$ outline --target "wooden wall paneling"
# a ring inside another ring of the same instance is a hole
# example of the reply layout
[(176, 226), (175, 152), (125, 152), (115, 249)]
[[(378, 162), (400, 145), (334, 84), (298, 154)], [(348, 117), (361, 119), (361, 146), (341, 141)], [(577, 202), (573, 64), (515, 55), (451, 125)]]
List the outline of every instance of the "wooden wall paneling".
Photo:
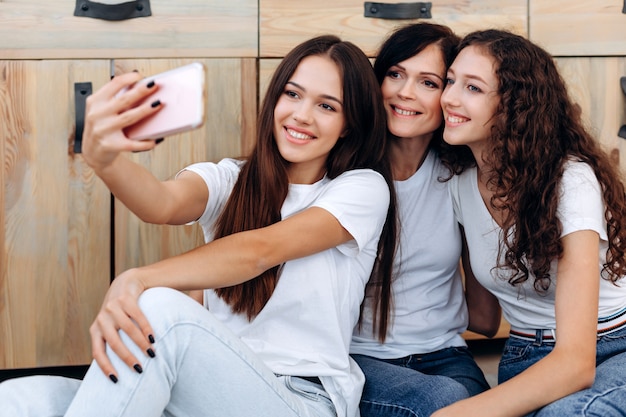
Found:
[(626, 14), (622, 13), (624, 5), (623, 1), (609, 0), (580, 0), (576, 1), (562, 0), (529, 0), (529, 38), (538, 43), (557, 56), (605, 56), (626, 55)]
[[(91, 18), (74, 16), (75, 0), (1, 0), (0, 5), (0, 56), (5, 59), (54, 58), (84, 58), (195, 57), (256, 57), (258, 48), (258, 5), (256, 0), (154, 0), (150, 1), (152, 16), (114, 22)], [(128, 0), (104, 1), (97, 2), (111, 4), (122, 3)]]
[(91, 360), (88, 330), (109, 284), (110, 220), (110, 193), (86, 166), (80, 155), (73, 155), (74, 115), (74, 82), (92, 81), (95, 89), (109, 79), (110, 61), (44, 61), (0, 61), (0, 120), (3, 194), (0, 264), (0, 368), (85, 364)]
[[(178, 171), (191, 163), (205, 161), (217, 161), (225, 157), (238, 157), (248, 153), (251, 148), (256, 130), (257, 98), (256, 64), (254, 59), (193, 59), (171, 60), (116, 60), (116, 72), (126, 72), (136, 69), (147, 76), (194, 61), (203, 62), (207, 69), (207, 117), (203, 127), (194, 131), (168, 137), (152, 151), (129, 156), (145, 166), (161, 180), (172, 178)], [(131, 267), (143, 265), (190, 250), (203, 243), (202, 233), (198, 225), (166, 226), (145, 224), (119, 202), (115, 202), (115, 269), (116, 275)]]
[[(371, 57), (385, 36), (392, 28), (418, 20), (384, 20), (364, 17), (364, 0), (260, 0), (260, 58), (282, 57), (292, 48), (299, 43), (314, 36), (327, 33), (336, 34), (359, 45)], [(449, 25), (461, 35), (475, 29), (493, 27), (508, 29), (523, 35), (527, 35), (527, 0), (483, 0), (477, 1), (439, 0), (432, 3), (432, 18), (425, 21)], [(412, 1), (403, 0), (386, 3), (407, 3)]]
[(587, 57), (562, 57), (556, 59), (560, 70), (567, 84), (571, 97), (580, 106), (585, 121), (604, 148), (621, 168), (622, 173), (626, 174), (626, 140), (617, 136), (620, 126), (626, 124), (626, 97), (620, 88), (620, 77), (626, 76), (626, 57), (591, 58)]

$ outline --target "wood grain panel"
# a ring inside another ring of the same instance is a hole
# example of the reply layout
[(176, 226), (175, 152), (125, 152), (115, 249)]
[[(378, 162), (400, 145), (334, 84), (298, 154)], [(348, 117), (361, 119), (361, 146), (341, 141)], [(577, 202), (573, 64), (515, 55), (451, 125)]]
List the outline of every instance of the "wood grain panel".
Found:
[[(359, 45), (371, 57), (385, 35), (396, 26), (410, 23), (410, 20), (383, 20), (364, 17), (364, 2), (355, 0), (260, 0), (260, 56), (264, 58), (269, 57), (282, 57), (297, 44), (313, 36), (328, 33), (336, 34)], [(484, 0), (478, 1), (440, 0), (432, 3), (432, 18), (425, 21), (449, 25), (460, 34), (464, 34), (472, 30), (491, 27), (505, 28), (527, 36), (527, 0)], [(406, 3), (411, 2), (404, 0), (386, 3)]]
[(530, 39), (542, 45), (554, 55), (561, 56), (599, 56), (626, 55), (626, 14), (622, 13), (624, 2), (613, 0), (529, 0), (529, 7), (530, 18), (529, 23), (529, 33)]
[[(256, 129), (256, 101), (257, 97), (256, 64), (254, 59), (205, 59), (196, 61), (204, 63), (207, 69), (207, 119), (203, 127), (194, 131), (169, 137), (152, 151), (130, 155), (133, 159), (142, 164), (162, 180), (172, 178), (177, 171), (194, 162), (217, 161), (225, 157), (240, 157), (251, 149)], [(116, 274), (135, 266), (143, 265), (190, 250), (203, 243), (202, 233), (198, 225), (184, 226), (164, 226), (145, 224), (116, 200), (115, 208)], [(144, 74), (153, 74), (185, 64), (193, 60), (116, 60), (116, 72), (126, 72), (136, 68)]]
[(626, 140), (621, 138), (617, 135), (620, 127), (626, 123), (626, 97), (620, 88), (620, 77), (626, 76), (626, 57), (589, 58), (585, 57), (566, 58), (557, 58), (557, 63), (566, 82), (572, 99), (577, 102), (581, 109), (585, 121), (604, 148), (621, 168), (622, 173), (626, 175)]
[(165, 57), (252, 57), (257, 55), (258, 13), (257, 1), (253, 0), (151, 0), (152, 16), (114, 22), (84, 17), (74, 17), (75, 0), (2, 0), (0, 4), (0, 57), (7, 59), (50, 58), (82, 58)]
[(110, 195), (103, 185), (86, 166), (80, 156), (72, 153), (74, 114), (74, 82), (93, 81), (95, 87), (108, 79), (109, 61), (86, 61), (81, 63), (65, 61), (0, 61), (0, 120), (3, 192), (1, 272), (0, 283), (0, 368), (82, 364), (90, 361), (90, 344), (88, 330), (109, 283), (110, 221)]

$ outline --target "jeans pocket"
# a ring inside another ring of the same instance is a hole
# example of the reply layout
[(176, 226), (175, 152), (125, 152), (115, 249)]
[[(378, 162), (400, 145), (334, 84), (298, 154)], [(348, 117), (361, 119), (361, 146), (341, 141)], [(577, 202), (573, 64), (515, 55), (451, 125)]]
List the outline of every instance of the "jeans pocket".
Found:
[(323, 406), (333, 413), (335, 416), (335, 407), (329, 395), (321, 385), (313, 383), (297, 377), (289, 376), (285, 376), (285, 385), (290, 391), (306, 400), (310, 401)]

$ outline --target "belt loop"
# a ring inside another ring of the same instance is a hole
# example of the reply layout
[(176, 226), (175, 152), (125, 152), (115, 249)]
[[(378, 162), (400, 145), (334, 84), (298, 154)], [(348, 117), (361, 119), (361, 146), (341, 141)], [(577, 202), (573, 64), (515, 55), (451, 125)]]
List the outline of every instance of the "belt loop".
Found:
[(543, 341), (543, 330), (539, 329), (535, 331), (535, 339), (533, 343), (533, 346), (541, 346)]

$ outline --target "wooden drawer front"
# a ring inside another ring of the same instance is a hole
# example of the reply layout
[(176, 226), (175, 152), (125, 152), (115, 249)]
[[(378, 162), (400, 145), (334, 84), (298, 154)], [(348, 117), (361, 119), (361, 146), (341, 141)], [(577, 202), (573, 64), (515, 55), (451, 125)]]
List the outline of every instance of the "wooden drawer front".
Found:
[(24, 368), (28, 367), (85, 364), (91, 360), (89, 330), (110, 282), (110, 193), (78, 154), (73, 154), (74, 121), (74, 83), (93, 80), (95, 90), (109, 79), (110, 62), (105, 60), (76, 62), (60, 60), (35, 61), (0, 61), (0, 162), (3, 167), (0, 171), (0, 314), (0, 368)]
[[(72, 0), (5, 0), (0, 2), (0, 57), (7, 59), (40, 58), (103, 58), (142, 57), (253, 57), (257, 55), (258, 11), (256, 0), (151, 0), (151, 16), (114, 22), (91, 18), (73, 16), (76, 2)], [(101, 3), (122, 3), (123, 1), (99, 1)]]
[[(196, 162), (217, 161), (225, 157), (238, 157), (250, 153), (255, 139), (257, 86), (256, 59), (222, 58), (218, 59), (152, 60), (115, 60), (115, 69), (118, 74), (136, 69), (146, 75), (155, 74), (194, 61), (202, 62), (207, 70), (206, 88), (207, 94), (205, 123), (200, 129), (168, 137), (152, 151), (132, 154), (128, 157), (145, 166), (160, 179), (164, 180), (172, 177), (182, 168)], [(203, 244), (202, 233), (198, 225), (172, 226), (153, 225), (142, 222), (121, 203), (116, 199), (115, 210), (115, 274), (130, 268), (143, 265), (190, 250)]]
[(626, 14), (622, 13), (623, 1), (613, 0), (529, 0), (530, 17), (529, 26), (529, 33), (530, 39), (542, 45), (554, 55), (561, 56), (595, 56), (626, 55)]
[(626, 75), (626, 57), (588, 58), (584, 57), (576, 58), (561, 57), (556, 59), (560, 70), (567, 84), (571, 97), (580, 106), (584, 120), (605, 150), (609, 152), (612, 158), (620, 167), (623, 173), (626, 173), (626, 140), (618, 136), (619, 128), (626, 123), (626, 97), (620, 86), (620, 77)]
[[(260, 57), (282, 57), (297, 44), (316, 35), (330, 33), (338, 35), (359, 45), (368, 55), (372, 56), (385, 35), (396, 26), (406, 24), (416, 20), (386, 20), (364, 17), (364, 0), (260, 0)], [(437, 0), (432, 3), (431, 13), (433, 18), (424, 21), (449, 25), (461, 35), (475, 29), (494, 27), (506, 28), (527, 36), (527, 0), (479, 0), (470, 2), (458, 0)], [(387, 3), (410, 3), (395, 0)]]

